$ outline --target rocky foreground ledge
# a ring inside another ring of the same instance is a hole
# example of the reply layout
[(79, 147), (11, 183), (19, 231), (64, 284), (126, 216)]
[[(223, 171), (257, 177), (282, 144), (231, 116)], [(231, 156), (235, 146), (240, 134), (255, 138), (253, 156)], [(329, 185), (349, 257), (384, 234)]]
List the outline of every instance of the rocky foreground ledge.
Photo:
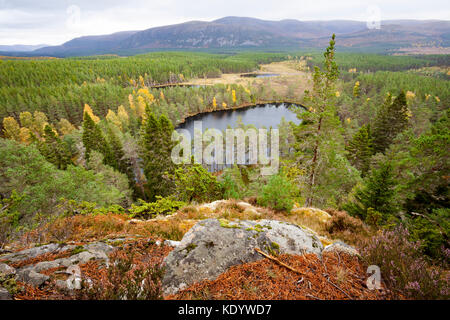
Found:
[(213, 280), (232, 266), (255, 261), (265, 258), (254, 249), (256, 248), (270, 255), (286, 254), (300, 255), (313, 253), (320, 257), (323, 252), (337, 250), (356, 255), (357, 251), (343, 243), (336, 243), (325, 248), (317, 236), (309, 230), (290, 223), (274, 220), (242, 221), (234, 222), (222, 219), (208, 219), (198, 223), (187, 232), (180, 243), (165, 259), (166, 271), (163, 280), (164, 295), (173, 294), (197, 282), (204, 280)]
[[(167, 240), (157, 241), (153, 245), (164, 247), (176, 247), (164, 258), (165, 273), (162, 280), (162, 289), (165, 296), (172, 295), (196, 283), (207, 280), (214, 280), (233, 266), (254, 262), (265, 258), (264, 254), (272, 257), (284, 254), (297, 256), (312, 254), (320, 258), (326, 252), (339, 251), (351, 255), (359, 255), (356, 250), (342, 242), (336, 242), (325, 247), (319, 237), (314, 231), (291, 223), (274, 220), (243, 220), (231, 221), (224, 219), (210, 219), (198, 221), (184, 236), (180, 242)], [(7, 278), (16, 280), (38, 288), (48, 285), (52, 269), (61, 276), (61, 280), (56, 280), (56, 286), (61, 289), (74, 290), (81, 288), (81, 274), (75, 274), (78, 266), (93, 261), (97, 261), (102, 265), (108, 267), (110, 254), (116, 250), (115, 244), (126, 239), (115, 239), (108, 242), (94, 242), (82, 245), (60, 244), (48, 244), (0, 256), (0, 278)], [(11, 293), (5, 288), (0, 286), (0, 299), (12, 299)]]
[[(56, 284), (63, 289), (76, 289), (80, 285), (80, 281), (76, 281), (80, 275), (75, 273), (77, 269), (74, 267), (94, 260), (103, 261), (106, 265), (109, 261), (108, 256), (114, 249), (114, 247), (102, 242), (95, 242), (85, 245), (75, 245), (57, 244), (53, 243), (32, 248), (0, 256), (0, 278), (7, 278), (16, 280), (33, 286), (38, 288), (44, 285), (51, 277), (44, 271), (51, 270), (59, 270), (58, 273), (62, 275), (72, 276), (73, 281), (69, 281), (57, 280)], [(6, 288), (0, 287), (0, 300), (12, 299), (11, 295)], [(48, 257), (48, 261), (44, 260)]]

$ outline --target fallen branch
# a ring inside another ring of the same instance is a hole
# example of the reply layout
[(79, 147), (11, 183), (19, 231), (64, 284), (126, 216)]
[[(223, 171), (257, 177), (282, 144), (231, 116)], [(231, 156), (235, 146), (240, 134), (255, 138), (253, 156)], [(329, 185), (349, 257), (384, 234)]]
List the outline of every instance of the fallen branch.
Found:
[(305, 274), (301, 272), (282, 262), (276, 258), (268, 254), (267, 254), (258, 248), (255, 248), (255, 251), (259, 253), (265, 257), (288, 269), (299, 274), (303, 275)]
[(331, 285), (332, 285), (343, 293), (351, 300), (353, 300), (353, 298), (342, 289), (331, 281), (328, 277), (327, 280)]
[(307, 297), (309, 297), (313, 298), (317, 300), (322, 300), (322, 299), (310, 294), (306, 294)]

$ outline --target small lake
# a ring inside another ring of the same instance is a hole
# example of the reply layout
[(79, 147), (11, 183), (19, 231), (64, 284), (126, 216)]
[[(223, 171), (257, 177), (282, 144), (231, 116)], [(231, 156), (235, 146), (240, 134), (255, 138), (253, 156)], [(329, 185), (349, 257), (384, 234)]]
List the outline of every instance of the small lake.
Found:
[(294, 111), (290, 109), (291, 104), (283, 103), (278, 104), (264, 104), (246, 108), (222, 110), (201, 114), (187, 118), (185, 122), (177, 127), (177, 129), (185, 129), (189, 131), (192, 137), (194, 136), (194, 121), (202, 121), (202, 127), (203, 131), (210, 128), (217, 129), (221, 131), (227, 129), (228, 125), (232, 128), (236, 127), (239, 119), (244, 125), (253, 125), (257, 128), (267, 127), (267, 129), (271, 127), (277, 128), (283, 117), (287, 122), (291, 121), (297, 124), (301, 123)]
[(279, 76), (279, 74), (271, 74), (265, 73), (267, 74), (261, 73), (262, 74), (254, 73), (251, 73), (247, 74), (242, 74), (241, 77), (250, 77), (257, 78), (274, 77)]

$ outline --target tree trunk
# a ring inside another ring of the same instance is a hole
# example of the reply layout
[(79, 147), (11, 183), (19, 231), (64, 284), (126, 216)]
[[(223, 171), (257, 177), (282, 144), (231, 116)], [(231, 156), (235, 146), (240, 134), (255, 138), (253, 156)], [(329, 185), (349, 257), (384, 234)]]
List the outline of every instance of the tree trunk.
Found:
[(318, 124), (315, 146), (314, 147), (314, 155), (312, 160), (310, 177), (309, 178), (309, 193), (308, 197), (305, 202), (305, 206), (308, 207), (312, 206), (313, 198), (313, 192), (312, 190), (314, 186), (315, 182), (316, 169), (318, 157), (319, 137), (322, 121), (322, 117), (320, 117)]

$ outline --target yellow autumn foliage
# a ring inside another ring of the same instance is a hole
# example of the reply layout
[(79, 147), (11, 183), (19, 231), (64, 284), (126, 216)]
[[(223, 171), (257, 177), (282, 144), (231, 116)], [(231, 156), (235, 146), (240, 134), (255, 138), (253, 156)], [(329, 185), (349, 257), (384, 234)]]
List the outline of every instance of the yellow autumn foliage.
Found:
[(23, 127), (31, 128), (33, 125), (33, 117), (31, 113), (27, 111), (19, 113), (20, 125)]
[(128, 98), (129, 104), (131, 110), (136, 111), (136, 107), (134, 103), (134, 99), (132, 94), (129, 94)]
[(128, 124), (129, 120), (129, 116), (125, 109), (123, 105), (120, 105), (118, 108), (117, 115), (123, 126), (129, 125)]
[(146, 103), (143, 97), (139, 95), (137, 99), (138, 101), (137, 105), (136, 112), (139, 117), (142, 117), (144, 115), (146, 106)]
[(83, 116), (85, 112), (86, 113), (87, 113), (95, 123), (98, 123), (100, 120), (100, 118), (96, 116), (93, 112), (92, 108), (87, 104), (85, 104), (83, 112)]
[(20, 130), (19, 136), (20, 138), (20, 142), (27, 144), (29, 144), (31, 141), (31, 130), (25, 127), (21, 127)]
[(413, 100), (416, 96), (414, 92), (408, 91), (406, 93), (406, 98), (409, 100)]
[(20, 141), (20, 127), (17, 121), (12, 117), (5, 117), (3, 120), (3, 131), (6, 137), (13, 140)]
[(117, 116), (115, 112), (109, 109), (106, 116), (106, 120), (109, 122), (122, 129), (122, 124), (118, 117)]
[(58, 123), (57, 126), (59, 130), (59, 131), (63, 136), (70, 133), (76, 129), (67, 119), (62, 118)]

